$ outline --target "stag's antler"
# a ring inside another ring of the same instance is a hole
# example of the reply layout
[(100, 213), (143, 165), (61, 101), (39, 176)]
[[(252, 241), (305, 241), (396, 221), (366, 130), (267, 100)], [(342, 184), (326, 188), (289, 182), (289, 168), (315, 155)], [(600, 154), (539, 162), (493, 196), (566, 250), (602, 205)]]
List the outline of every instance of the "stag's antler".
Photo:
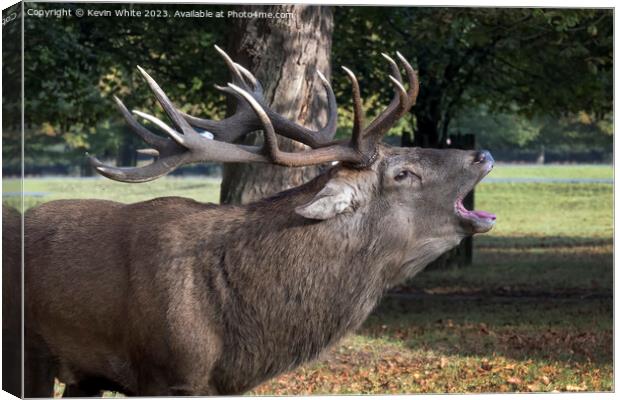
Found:
[[(141, 168), (119, 168), (105, 165), (94, 157), (90, 157), (90, 162), (97, 171), (108, 178), (125, 182), (143, 182), (158, 178), (185, 164), (210, 161), (221, 162), (262, 162), (294, 167), (314, 165), (332, 161), (340, 161), (358, 168), (369, 167), (377, 157), (377, 144), (390, 127), (412, 107), (418, 94), (418, 82), (415, 72), (408, 62), (397, 52), (398, 57), (404, 65), (409, 83), (409, 91), (404, 88), (398, 66), (394, 60), (384, 54), (391, 65), (392, 71), (390, 78), (395, 87), (395, 96), (386, 109), (364, 129), (363, 116), (359, 85), (355, 76), (348, 68), (342, 67), (353, 84), (354, 126), (350, 142), (333, 142), (336, 124), (336, 108), (333, 90), (323, 75), (318, 72), (328, 94), (329, 119), (325, 127), (317, 131), (307, 129), (286, 119), (265, 106), (260, 83), (249, 71), (234, 62), (220, 49), (215, 47), (223, 56), (233, 76), (233, 82), (224, 87), (216, 86), (217, 89), (235, 97), (238, 101), (235, 115), (220, 121), (215, 121), (197, 118), (178, 111), (156, 82), (142, 68), (138, 68), (166, 113), (181, 133), (154, 116), (134, 110), (135, 114), (159, 126), (171, 138), (165, 138), (154, 134), (141, 125), (118, 98), (115, 99), (123, 115), (132, 129), (153, 148), (140, 151), (158, 157), (154, 163)], [(278, 146), (276, 133), (308, 145), (310, 150), (294, 153), (281, 151)], [(265, 138), (263, 146), (248, 146), (229, 143), (247, 133), (262, 128)], [(192, 125), (209, 130), (216, 140), (210, 140), (193, 129)]]

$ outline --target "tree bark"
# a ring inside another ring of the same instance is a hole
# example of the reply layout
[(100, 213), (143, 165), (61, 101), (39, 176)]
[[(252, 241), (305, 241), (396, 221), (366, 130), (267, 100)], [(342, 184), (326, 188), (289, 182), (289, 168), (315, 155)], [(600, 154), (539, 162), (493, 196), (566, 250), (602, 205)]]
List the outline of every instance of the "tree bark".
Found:
[[(327, 98), (316, 72), (321, 71), (329, 78), (331, 71), (330, 59), (333, 24), (333, 15), (330, 7), (299, 5), (282, 5), (278, 6), (247, 6), (242, 9), (246, 11), (283, 12), (292, 13), (292, 17), (283, 19), (250, 18), (237, 20), (232, 41), (228, 47), (233, 59), (250, 69), (265, 87), (265, 98), (274, 110), (291, 120), (313, 129), (323, 126), (327, 120)], [(319, 167), (289, 168), (272, 165), (244, 164), (224, 164), (220, 203), (245, 204), (302, 184), (317, 175)], [(299, 151), (304, 149), (304, 145), (279, 137), (279, 148), (288, 151)], [(251, 134), (243, 142), (255, 144), (263, 140), (261, 135)]]

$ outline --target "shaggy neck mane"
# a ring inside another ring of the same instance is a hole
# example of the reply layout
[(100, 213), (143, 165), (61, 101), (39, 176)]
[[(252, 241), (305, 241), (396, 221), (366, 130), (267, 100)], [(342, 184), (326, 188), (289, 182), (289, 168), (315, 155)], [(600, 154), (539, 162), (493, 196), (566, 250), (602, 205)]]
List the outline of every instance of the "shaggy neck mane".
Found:
[[(386, 288), (384, 268), (395, 261), (387, 257), (380, 266), (373, 262), (381, 251), (382, 244), (373, 237), (373, 219), (358, 213), (346, 213), (324, 221), (312, 221), (297, 215), (293, 208), (309, 201), (325, 184), (329, 178), (329, 172), (301, 186), (244, 207), (241, 219), (222, 236), (233, 238), (220, 246), (218, 271), (229, 276), (235, 276), (223, 297), (238, 310), (226, 325), (232, 334), (228, 339), (237, 344), (238, 351), (226, 355), (226, 362), (234, 364), (233, 371), (257, 363), (252, 369), (255, 373), (247, 371), (245, 384), (250, 387), (266, 374), (273, 376), (315, 357), (324, 349), (361, 324), (372, 310)], [(243, 338), (245, 330), (260, 333), (259, 337), (249, 340)], [(243, 261), (247, 254), (254, 254), (255, 262)], [(281, 243), (291, 243), (290, 248), (282, 248)]]

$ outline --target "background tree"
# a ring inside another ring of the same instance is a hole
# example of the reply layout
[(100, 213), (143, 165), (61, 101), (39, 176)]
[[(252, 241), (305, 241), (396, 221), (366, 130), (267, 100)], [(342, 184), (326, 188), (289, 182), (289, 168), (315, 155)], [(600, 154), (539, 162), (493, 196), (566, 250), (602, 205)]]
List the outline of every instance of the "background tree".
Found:
[[(601, 118), (612, 110), (612, 14), (609, 10), (481, 8), (339, 7), (336, 13), (334, 40), (335, 62), (354, 66), (371, 80), (363, 85), (368, 94), (381, 92), (383, 100), (390, 97), (384, 92), (390, 89), (385, 80), (385, 67), (378, 53), (399, 49), (417, 65), (421, 81), (421, 89), (417, 104), (412, 111), (414, 117), (403, 138), (403, 143), (434, 147), (441, 147), (448, 137), (450, 124), (464, 110), (470, 111), (481, 104), (493, 112), (519, 113), (528, 117), (552, 115), (556, 116), (583, 111)], [(415, 130), (415, 139), (409, 135)]]
[[(299, 5), (282, 5), (278, 6), (255, 6), (243, 7), (241, 11), (255, 11), (291, 13), (292, 17), (284, 19), (246, 18), (236, 20), (233, 38), (229, 45), (230, 53), (234, 59), (249, 68), (262, 83), (265, 89), (265, 99), (276, 112), (309, 128), (317, 129), (325, 124), (327, 119), (327, 98), (317, 74), (317, 70), (329, 77), (331, 68), (330, 61), (333, 20), (331, 7)], [(222, 203), (248, 203), (290, 188), (298, 186), (314, 177), (319, 170), (315, 167), (293, 168), (271, 165), (234, 164), (223, 166), (223, 178), (220, 198)], [(279, 146), (286, 151), (302, 150), (305, 146), (285, 138), (278, 138)], [(254, 135), (245, 139), (247, 143), (255, 143), (263, 139)]]
[(21, 53), (21, 35), (22, 25), (19, 17), (21, 6), (15, 5), (4, 10), (2, 14), (4, 20), (14, 19), (3, 26), (2, 70), (3, 81), (2, 90), (2, 136), (3, 158), (3, 172), (7, 169), (14, 169), (19, 175), (21, 168), (21, 87), (22, 83), (21, 74), (21, 60), (13, 55)]

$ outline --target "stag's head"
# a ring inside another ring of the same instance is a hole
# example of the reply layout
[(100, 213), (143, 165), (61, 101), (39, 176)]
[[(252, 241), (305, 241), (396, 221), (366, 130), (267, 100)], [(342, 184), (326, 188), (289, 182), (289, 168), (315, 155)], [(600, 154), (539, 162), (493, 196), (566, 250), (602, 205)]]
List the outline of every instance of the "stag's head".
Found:
[[(348, 141), (333, 141), (337, 125), (337, 106), (331, 86), (322, 74), (318, 73), (327, 93), (328, 107), (328, 122), (323, 128), (313, 131), (292, 122), (271, 110), (265, 102), (261, 84), (250, 72), (230, 59), (226, 53), (216, 47), (232, 73), (232, 82), (225, 87), (215, 86), (237, 100), (236, 114), (219, 121), (198, 118), (178, 111), (159, 86), (144, 70), (138, 68), (177, 129), (152, 116), (138, 111), (132, 113), (158, 125), (169, 137), (155, 135), (140, 124), (119, 99), (115, 98), (122, 113), (133, 130), (154, 148), (141, 151), (157, 158), (152, 164), (138, 168), (122, 168), (107, 166), (91, 156), (90, 161), (99, 173), (112, 179), (125, 182), (142, 182), (158, 178), (185, 164), (210, 161), (229, 162), (260, 162), (295, 167), (337, 162), (326, 174), (325, 183), (310, 202), (296, 206), (295, 212), (308, 220), (321, 221), (366, 214), (381, 215), (383, 227), (400, 239), (441, 238), (452, 246), (465, 236), (491, 230), (496, 217), (488, 212), (467, 210), (463, 205), (464, 196), (493, 168), (493, 159), (487, 151), (446, 150), (392, 147), (381, 143), (383, 136), (415, 103), (419, 88), (416, 72), (401, 54), (396, 54), (404, 70), (407, 83), (403, 81), (399, 66), (395, 60), (384, 54), (391, 68), (389, 79), (396, 90), (392, 101), (374, 120), (365, 126), (358, 80), (349, 69), (342, 67), (352, 84), (354, 115), (353, 137)], [(308, 145), (311, 149), (301, 152), (286, 152), (279, 149), (277, 134)], [(261, 129), (264, 134), (264, 144), (260, 146), (245, 146), (232, 143), (246, 134)], [(199, 134), (195, 127), (206, 131)]]
[(484, 211), (466, 210), (462, 200), (493, 167), (493, 157), (486, 151), (443, 150), (416, 148), (401, 148), (378, 144), (375, 164), (361, 170), (344, 165), (332, 168), (328, 173), (329, 179), (324, 187), (311, 201), (296, 208), (297, 213), (309, 219), (326, 220), (342, 214), (369, 213), (382, 217), (383, 225), (406, 236), (405, 232), (409, 232), (412, 239), (422, 237), (449, 238), (457, 241), (466, 236), (489, 231), (495, 223), (495, 215)]

